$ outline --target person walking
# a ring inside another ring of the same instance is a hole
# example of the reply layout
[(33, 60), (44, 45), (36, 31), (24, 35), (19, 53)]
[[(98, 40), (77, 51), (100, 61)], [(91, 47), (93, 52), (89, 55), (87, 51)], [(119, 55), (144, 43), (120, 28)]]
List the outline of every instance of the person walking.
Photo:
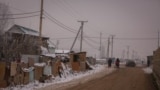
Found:
[(108, 67), (111, 67), (112, 63), (112, 59), (110, 58), (109, 57), (108, 63)]
[(117, 68), (119, 68), (119, 64), (120, 62), (119, 58), (117, 58), (115, 63)]

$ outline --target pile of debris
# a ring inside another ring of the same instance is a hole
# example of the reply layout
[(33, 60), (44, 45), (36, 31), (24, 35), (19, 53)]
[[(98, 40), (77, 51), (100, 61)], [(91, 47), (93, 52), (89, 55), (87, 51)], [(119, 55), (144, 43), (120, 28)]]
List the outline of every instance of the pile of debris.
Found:
[(4, 88), (8, 86), (25, 85), (31, 82), (35, 82), (33, 81), (38, 80), (40, 82), (45, 82), (45, 80), (49, 80), (52, 79), (53, 76), (61, 75), (64, 67), (67, 65), (62, 62), (61, 61), (61, 60), (57, 58), (53, 59), (55, 60), (48, 60), (45, 62), (34, 63), (34, 60), (28, 60), (28, 63), (20, 62), (22, 63), (14, 62), (7, 62), (1, 61), (0, 64), (0, 71), (1, 69), (0, 78), (0, 88)]

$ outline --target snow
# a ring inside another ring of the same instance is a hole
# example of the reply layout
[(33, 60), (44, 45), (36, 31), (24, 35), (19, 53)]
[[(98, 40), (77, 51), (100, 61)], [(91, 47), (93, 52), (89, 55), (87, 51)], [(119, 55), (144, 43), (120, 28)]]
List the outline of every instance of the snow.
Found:
[(37, 66), (42, 67), (46, 65), (46, 63), (36, 63), (33, 65)]
[(147, 68), (143, 68), (144, 72), (148, 74), (151, 74), (153, 72), (151, 67), (145, 67)]
[(42, 55), (50, 57), (55, 58), (57, 56), (55, 54), (51, 54), (47, 53), (49, 54), (44, 54)]
[(49, 53), (48, 49), (42, 46), (41, 45), (42, 55), (54, 58), (56, 57), (56, 55), (52, 53)]
[(22, 69), (24, 72), (28, 72), (33, 71), (34, 67), (29, 67), (31, 68), (22, 68)]
[[(72, 73), (70, 68), (64, 70), (62, 77), (61, 79), (59, 76), (55, 77), (53, 76), (51, 80), (46, 81), (46, 83), (40, 83), (37, 81), (32, 82), (27, 85), (21, 85), (14, 87), (9, 87), (2, 90), (9, 90), (7, 89), (12, 90), (32, 90), (39, 89), (50, 85), (61, 84), (59, 83), (71, 82), (69, 81), (80, 79), (84, 77), (87, 77), (87, 79), (96, 74), (96, 73), (103, 72), (101, 71), (106, 70), (106, 65), (97, 65), (99, 64), (95, 65), (93, 70), (91, 70), (83, 72), (79, 72), (75, 73), (77, 72)], [(112, 69), (108, 69), (108, 73), (110, 73), (115, 69), (110, 68)], [(83, 80), (81, 81), (83, 81), (87, 80), (85, 79)], [(36, 64), (39, 65), (41, 64)]]
[(69, 53), (71, 51), (69, 50), (55, 50), (55, 53)]
[(49, 53), (47, 49), (48, 48), (46, 48), (42, 46), (41, 45), (42, 54), (46, 54)]

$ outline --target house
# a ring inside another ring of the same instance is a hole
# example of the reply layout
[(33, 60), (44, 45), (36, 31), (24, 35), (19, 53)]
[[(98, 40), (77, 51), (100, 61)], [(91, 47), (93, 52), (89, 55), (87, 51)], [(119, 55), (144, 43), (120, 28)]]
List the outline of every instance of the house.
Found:
[[(5, 34), (5, 39), (6, 37), (7, 44), (4, 48), (4, 50), (8, 50), (5, 52), (9, 55), (13, 55), (10, 57), (18, 58), (22, 59), (21, 60), (26, 62), (26, 59), (27, 61), (28, 57), (30, 57), (36, 61), (39, 59), (39, 55), (44, 55), (42, 56), (48, 55), (50, 57), (55, 57), (54, 51), (53, 51), (54, 49), (53, 44), (51, 48), (50, 46), (52, 45), (49, 45), (48, 40), (49, 42), (49, 37), (43, 36), (42, 34), (41, 40), (40, 42), (39, 32), (35, 30), (25, 27), (18, 25), (13, 25)], [(46, 52), (44, 53), (43, 49), (46, 48)], [(49, 53), (49, 50), (52, 51), (52, 54)]]

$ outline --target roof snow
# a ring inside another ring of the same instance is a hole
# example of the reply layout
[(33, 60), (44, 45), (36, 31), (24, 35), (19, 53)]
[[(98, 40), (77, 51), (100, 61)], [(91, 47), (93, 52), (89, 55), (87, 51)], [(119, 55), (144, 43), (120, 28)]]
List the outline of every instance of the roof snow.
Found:
[(69, 50), (55, 50), (55, 53), (69, 53), (71, 51)]
[[(25, 27), (19, 25), (16, 25), (12, 26), (10, 30), (8, 32), (16, 33), (27, 34), (28, 35), (39, 36), (39, 32), (35, 30)], [(43, 37), (45, 37), (44, 35)], [(19, 30), (16, 30), (17, 29)], [(47, 37), (46, 36), (46, 38), (47, 38)]]

